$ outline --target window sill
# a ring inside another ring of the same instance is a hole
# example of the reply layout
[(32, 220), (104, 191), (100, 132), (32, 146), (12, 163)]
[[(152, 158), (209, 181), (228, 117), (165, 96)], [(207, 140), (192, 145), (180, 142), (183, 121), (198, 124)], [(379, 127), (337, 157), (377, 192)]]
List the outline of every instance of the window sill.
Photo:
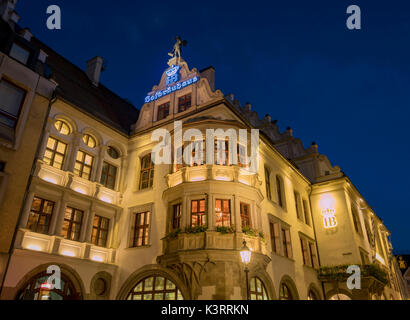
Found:
[(130, 250), (145, 249), (149, 248), (153, 245), (149, 244), (147, 245), (142, 246), (130, 247), (124, 249), (126, 250)]
[(282, 258), (283, 258), (292, 262), (294, 262), (296, 261), (292, 258), (287, 257), (283, 255), (273, 252), (271, 252), (271, 254), (277, 257)]
[(135, 190), (134, 194), (135, 193), (140, 193), (149, 192), (154, 190), (152, 186), (151, 188), (139, 189)]

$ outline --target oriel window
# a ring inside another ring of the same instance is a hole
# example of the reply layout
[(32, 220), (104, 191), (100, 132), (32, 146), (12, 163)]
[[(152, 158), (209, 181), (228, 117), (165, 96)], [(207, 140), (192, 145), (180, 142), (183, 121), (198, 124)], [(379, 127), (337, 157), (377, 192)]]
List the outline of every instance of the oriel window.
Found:
[(64, 162), (67, 150), (67, 144), (64, 143), (52, 137), (49, 137), (43, 159), (44, 162), (49, 165), (61, 170), (63, 167)]
[(145, 189), (150, 188), (153, 186), (154, 172), (154, 165), (151, 159), (151, 153), (141, 159), (141, 163), (140, 184), (140, 188), (141, 190)]
[(117, 167), (114, 166), (104, 161), (103, 165), (100, 183), (106, 187), (110, 189), (115, 189), (115, 184), (117, 172)]
[(231, 225), (231, 211), (230, 200), (222, 200), (218, 199), (217, 198), (215, 207), (216, 215), (216, 226), (226, 227), (230, 227)]
[(242, 227), (250, 227), (251, 225), (250, 212), (250, 208), (249, 204), (243, 203), (241, 201), (240, 206), (240, 211), (241, 221)]
[(48, 233), (50, 224), (55, 204), (54, 202), (37, 197), (34, 197), (31, 208), (26, 228), (34, 232), (46, 234)]
[(88, 180), (92, 179), (91, 178), (91, 173), (93, 165), (94, 159), (94, 157), (80, 150), (77, 153), (77, 155), (74, 170), (74, 174), (78, 175), (78, 176)]
[(83, 219), (84, 212), (75, 208), (67, 207), (65, 213), (62, 232), (62, 236), (67, 239), (75, 241), (79, 241), (80, 235)]
[(182, 112), (190, 108), (191, 106), (191, 94), (190, 94), (179, 97), (178, 102), (178, 112)]
[(200, 199), (202, 200), (192, 200), (191, 203), (191, 224), (193, 227), (196, 226), (205, 226), (207, 223), (206, 214), (206, 210), (205, 199)]
[(94, 217), (93, 224), (92, 237), (91, 242), (97, 246), (106, 247), (107, 243), (109, 228), (110, 219), (100, 216), (96, 215)]
[(182, 215), (181, 204), (177, 204), (173, 205), (173, 211), (172, 222), (172, 226), (173, 230), (176, 230), (180, 228), (181, 226), (181, 219)]

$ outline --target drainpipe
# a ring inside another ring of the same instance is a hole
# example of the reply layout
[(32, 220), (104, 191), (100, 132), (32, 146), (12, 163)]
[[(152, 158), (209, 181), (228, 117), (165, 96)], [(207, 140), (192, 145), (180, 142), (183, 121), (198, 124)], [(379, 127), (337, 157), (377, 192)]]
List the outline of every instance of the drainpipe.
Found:
[(28, 195), (33, 176), (35, 171), (36, 165), (39, 159), (39, 154), (42, 142), (44, 138), (45, 132), (46, 127), (50, 113), (52, 105), (57, 101), (57, 96), (56, 91), (58, 87), (56, 87), (52, 94), (52, 95), (49, 101), (45, 118), (39, 140), (37, 146), (34, 160), (32, 166), (29, 178), (27, 183), (23, 200), (21, 205), (17, 222), (13, 235), (11, 244), (9, 250), (5, 271), (1, 280), (0, 293), (0, 300), (1, 298), (4, 284), (10, 263), (11, 257), (14, 251), (14, 247), (20, 222)]
[[(317, 239), (316, 235), (316, 231), (314, 219), (313, 215), (314, 213), (312, 209), (311, 199), (311, 195), (313, 190), (313, 187), (311, 186), (309, 194), (309, 205), (312, 218), (312, 225), (316, 242), (317, 255), (319, 267), (321, 266), (320, 256), (319, 251)], [(321, 281), (322, 293), (325, 301), (327, 299), (325, 290), (324, 283), (325, 282)]]

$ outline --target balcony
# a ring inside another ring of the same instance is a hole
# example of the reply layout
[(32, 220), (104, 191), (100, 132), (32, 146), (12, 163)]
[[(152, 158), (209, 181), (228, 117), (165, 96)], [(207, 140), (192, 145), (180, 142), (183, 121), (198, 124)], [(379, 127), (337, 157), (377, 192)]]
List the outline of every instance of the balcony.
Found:
[(114, 264), (115, 260), (116, 250), (102, 247), (98, 247), (89, 243), (78, 242), (65, 239), (61, 237), (35, 233), (25, 229), (19, 229), (16, 241), (16, 248), (59, 255), (69, 257), (92, 261), (109, 264)]
[(226, 166), (220, 165), (200, 165), (202, 166), (182, 167), (177, 171), (166, 176), (168, 187), (171, 188), (182, 183), (209, 180), (237, 182), (254, 187), (259, 187), (261, 184), (258, 174), (252, 173), (245, 169), (237, 165)]
[(70, 189), (81, 194), (96, 198), (100, 200), (111, 204), (118, 205), (120, 204), (121, 197), (119, 192), (106, 188), (99, 183), (90, 181), (82, 178), (75, 175), (71, 172), (67, 171), (63, 171), (59, 169), (52, 167), (46, 164), (40, 159), (37, 163), (36, 171), (35, 175), (47, 182)]
[(242, 233), (223, 233), (215, 231), (202, 231), (204, 232), (192, 233), (183, 232), (171, 234), (164, 238), (164, 253), (166, 254), (183, 251), (196, 250), (207, 250), (211, 249), (218, 250), (239, 250), (243, 245), (243, 240), (246, 240), (248, 246), (253, 252), (268, 255), (265, 241), (260, 236), (249, 236)]

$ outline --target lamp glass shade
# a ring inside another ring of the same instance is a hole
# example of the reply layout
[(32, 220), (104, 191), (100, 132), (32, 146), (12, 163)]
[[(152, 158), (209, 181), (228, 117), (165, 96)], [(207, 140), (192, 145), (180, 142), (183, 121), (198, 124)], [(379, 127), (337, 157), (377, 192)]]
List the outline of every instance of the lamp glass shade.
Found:
[(251, 257), (251, 250), (246, 246), (246, 242), (244, 240), (244, 245), (240, 252), (241, 259), (243, 264), (248, 265), (250, 263)]

